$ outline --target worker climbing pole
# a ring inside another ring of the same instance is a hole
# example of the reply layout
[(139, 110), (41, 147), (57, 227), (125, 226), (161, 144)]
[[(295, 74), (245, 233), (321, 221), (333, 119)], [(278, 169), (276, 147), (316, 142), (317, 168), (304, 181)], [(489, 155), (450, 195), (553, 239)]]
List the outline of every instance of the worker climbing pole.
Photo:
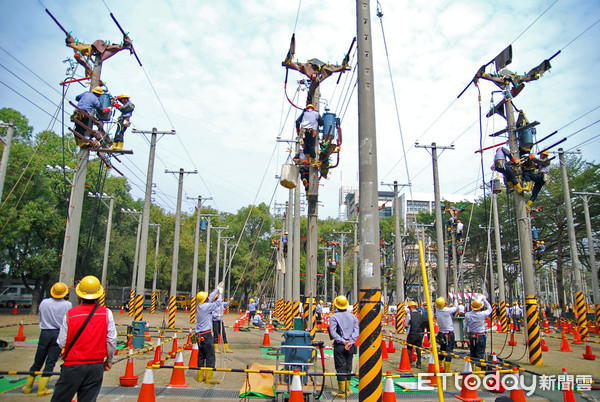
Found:
[[(537, 80), (545, 72), (551, 68), (550, 61), (557, 53), (549, 59), (545, 60), (538, 66), (523, 75), (518, 75), (505, 67), (512, 62), (512, 44), (505, 48), (497, 57), (479, 69), (472, 81), (477, 84), (479, 79), (490, 80), (501, 89), (503, 94), (503, 100), (492, 109), (505, 118), (507, 122), (507, 129), (491, 135), (496, 136), (508, 132), (508, 143), (510, 147), (510, 159), (514, 162), (521, 159), (519, 141), (517, 135), (533, 125), (517, 127), (515, 120), (513, 99), (523, 90), (526, 82)], [(538, 367), (543, 361), (542, 357), (539, 322), (538, 317), (538, 303), (535, 296), (535, 285), (530, 220), (527, 218), (526, 203), (523, 193), (521, 182), (517, 181), (514, 194), (518, 229), (521, 266), (523, 273), (527, 323), (529, 355), (529, 363)], [(486, 68), (494, 62), (496, 73), (487, 73)]]
[[(101, 123), (88, 114), (87, 121), (92, 127), (86, 125), (85, 136), (81, 136), (85, 142), (79, 142), (81, 145), (78, 157), (77, 169), (74, 175), (72, 188), (69, 203), (69, 209), (61, 258), (61, 265), (59, 281), (67, 284), (71, 288), (70, 299), (75, 305), (78, 299), (74, 290), (75, 284), (75, 272), (84, 193), (88, 162), (90, 150), (97, 151), (100, 158), (106, 163), (108, 167), (112, 167), (103, 154), (111, 152), (107, 149), (100, 148), (92, 141), (86, 138), (93, 137), (101, 141), (98, 145), (102, 147), (106, 142), (106, 137), (103, 132)], [(90, 80), (90, 92), (94, 91), (99, 92), (98, 88), (101, 84), (101, 74), (103, 62), (120, 51), (127, 49), (134, 55), (133, 45), (129, 37), (123, 32), (123, 44), (109, 44), (102, 40), (98, 40), (91, 44), (85, 44), (77, 41), (56, 19), (46, 8), (47, 13), (66, 35), (66, 45), (74, 49), (76, 61), (86, 69), (86, 75)], [(93, 124), (97, 124), (98, 130), (93, 129)], [(78, 112), (82, 115), (81, 109), (77, 108)], [(78, 123), (79, 128), (84, 126)], [(94, 147), (87, 146), (91, 143)], [(105, 289), (106, 284), (102, 284)]]

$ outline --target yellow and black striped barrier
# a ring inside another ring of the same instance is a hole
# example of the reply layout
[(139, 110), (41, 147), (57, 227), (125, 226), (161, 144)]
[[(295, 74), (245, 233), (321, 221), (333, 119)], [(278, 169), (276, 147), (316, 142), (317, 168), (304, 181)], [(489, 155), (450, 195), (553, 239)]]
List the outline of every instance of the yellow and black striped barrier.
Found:
[(154, 314), (156, 309), (157, 304), (157, 300), (156, 290), (153, 290), (152, 292), (151, 301), (151, 305), (150, 309), (151, 309), (150, 313), (153, 314)]
[(144, 298), (143, 294), (137, 294), (135, 300), (135, 321), (142, 321), (143, 319), (143, 304)]
[(293, 302), (288, 300), (285, 305), (285, 314), (284, 327), (287, 329), (292, 329), (293, 325), (293, 317), (292, 313), (293, 309)]
[[(353, 304), (353, 314), (358, 318), (359, 318), (358, 311), (359, 305), (360, 304), (356, 302), (354, 303)], [(334, 311), (333, 308), (333, 303), (332, 306), (332, 312)]]
[(382, 393), (382, 344), (381, 321), (381, 289), (377, 288), (363, 288), (359, 290), (360, 318), (360, 327), (359, 340), (360, 344), (359, 363), (359, 399), (362, 401), (376, 401), (380, 400)]
[(575, 292), (576, 310), (576, 315), (578, 318), (578, 322), (579, 332), (582, 339), (586, 339), (588, 334), (587, 319), (587, 314), (585, 301), (584, 296), (582, 292)]
[(500, 305), (500, 315), (501, 331), (505, 333), (509, 331), (508, 318), (506, 312), (506, 302), (501, 300)]
[(405, 304), (406, 303), (402, 302), (397, 304), (396, 319), (396, 323), (395, 325), (397, 334), (398, 333), (402, 333), (404, 329), (405, 318), (406, 318)]
[(174, 296), (170, 296), (169, 298), (169, 302), (168, 306), (169, 310), (168, 321), (168, 328), (172, 329), (175, 328), (176, 305), (176, 297)]
[(525, 302), (526, 306), (528, 339), (529, 361), (531, 365), (538, 366), (543, 364), (540, 333), (540, 329), (538, 315), (538, 303), (534, 296), (527, 296)]
[[(191, 299), (190, 316), (190, 324), (194, 324), (196, 323), (197, 305), (197, 300), (195, 296), (194, 295)], [(224, 312), (227, 314), (228, 312), (229, 311)], [(230, 306), (226, 307), (229, 308), (229, 307)]]
[(128, 302), (128, 314), (129, 316), (133, 316), (134, 314), (134, 307), (135, 293), (135, 289), (131, 289), (130, 294), (130, 298)]

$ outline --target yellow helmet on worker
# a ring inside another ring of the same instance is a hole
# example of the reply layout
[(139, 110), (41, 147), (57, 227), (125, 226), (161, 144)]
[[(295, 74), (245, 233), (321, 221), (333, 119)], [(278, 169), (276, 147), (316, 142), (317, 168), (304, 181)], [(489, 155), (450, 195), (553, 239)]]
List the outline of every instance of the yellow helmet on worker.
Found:
[(208, 292), (202, 291), (200, 292), (198, 292), (196, 296), (197, 303), (198, 305), (204, 303), (208, 297)]
[(69, 290), (66, 284), (61, 282), (56, 282), (52, 287), (50, 291), (52, 297), (58, 299), (64, 298), (69, 292)]
[(253, 303), (254, 301), (253, 297), (252, 299), (251, 297), (249, 300), (250, 303)]
[(315, 108), (313, 104), (309, 103), (306, 105), (306, 109), (312, 108), (311, 109), (315, 110)]
[(546, 149), (542, 151), (541, 150), (540, 155), (547, 156), (545, 157), (549, 156), (549, 151)]
[(104, 94), (104, 91), (102, 87), (98, 86), (97, 86), (92, 89), (93, 94), (94, 93), (100, 95)]
[(437, 298), (435, 302), (437, 308), (440, 309), (444, 308), (446, 305), (446, 299), (442, 296), (441, 296)]
[(334, 306), (339, 310), (347, 310), (349, 305), (349, 303), (346, 297), (342, 295), (340, 295), (334, 299)]
[(126, 93), (125, 92), (123, 93), (116, 98), (120, 99), (128, 99), (131, 97)]
[(418, 305), (415, 301), (410, 301), (408, 305), (409, 309), (411, 307), (416, 307), (414, 308), (418, 307)]
[(319, 304), (323, 305), (324, 303), (324, 301), (322, 300), (320, 300)]
[(90, 275), (83, 278), (77, 286), (76, 288), (76, 292), (79, 297), (86, 300), (94, 300), (99, 298), (103, 294), (104, 290), (99, 281), (97, 277)]
[(471, 304), (471, 309), (474, 310), (481, 310), (483, 306), (483, 304), (481, 301), (474, 299)]

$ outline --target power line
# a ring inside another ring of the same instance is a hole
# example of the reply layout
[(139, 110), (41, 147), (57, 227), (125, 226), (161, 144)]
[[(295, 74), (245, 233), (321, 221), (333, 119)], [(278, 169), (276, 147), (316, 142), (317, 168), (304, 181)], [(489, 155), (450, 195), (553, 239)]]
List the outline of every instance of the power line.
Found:
[(59, 91), (53, 86), (37, 74), (23, 63), (20, 61), (7, 50), (1, 46), (0, 45), (0, 50), (2, 50), (6, 53), (18, 63), (26, 69), (36, 77), (43, 82), (49, 87), (60, 95), (61, 95), (61, 92)]
[(558, 0), (555, 0), (554, 3), (553, 3), (544, 11), (528, 26), (509, 44), (511, 44), (515, 43), (518, 39), (530, 29), (538, 20), (558, 2)]

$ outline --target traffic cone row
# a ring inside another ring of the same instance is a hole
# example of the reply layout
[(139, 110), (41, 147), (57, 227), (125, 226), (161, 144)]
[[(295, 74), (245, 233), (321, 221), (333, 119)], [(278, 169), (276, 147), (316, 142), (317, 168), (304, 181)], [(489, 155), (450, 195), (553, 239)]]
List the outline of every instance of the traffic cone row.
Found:
[(389, 342), (387, 350), (388, 353), (395, 353), (396, 350), (393, 344), (393, 339), (390, 339)]
[(160, 334), (157, 339), (157, 344), (155, 350), (155, 355), (153, 360), (149, 362), (150, 366), (152, 364), (160, 363), (162, 359), (161, 344), (161, 339)]
[(121, 306), (120, 314), (124, 314), (124, 306)]
[(190, 356), (190, 359), (188, 365), (190, 368), (194, 368), (198, 367), (198, 355), (199, 351), (197, 343), (194, 343), (192, 348), (192, 352)]
[(192, 344), (192, 337), (193, 331), (192, 333), (192, 328), (190, 328), (189, 331), (188, 337), (185, 346), (184, 350), (191, 350), (193, 349)]
[(20, 342), (25, 341), (26, 337), (24, 334), (24, 324), (23, 320), (21, 320), (17, 336), (14, 337), (15, 341), (19, 341)]
[(138, 376), (134, 376), (133, 357), (133, 348), (130, 348), (129, 351), (126, 368), (124, 376), (119, 377), (120, 381), (120, 385), (126, 387), (133, 387), (137, 385), (138, 380)]
[(387, 350), (386, 344), (384, 339), (382, 339), (382, 360), (385, 361), (389, 361), (390, 359), (388, 355)]
[(432, 346), (428, 338), (427, 332), (426, 330), (424, 336), (422, 346), (427, 348)]
[(173, 336), (173, 340), (172, 349), (170, 354), (173, 355), (177, 353), (178, 347), (177, 337), (177, 333), (175, 332)]

